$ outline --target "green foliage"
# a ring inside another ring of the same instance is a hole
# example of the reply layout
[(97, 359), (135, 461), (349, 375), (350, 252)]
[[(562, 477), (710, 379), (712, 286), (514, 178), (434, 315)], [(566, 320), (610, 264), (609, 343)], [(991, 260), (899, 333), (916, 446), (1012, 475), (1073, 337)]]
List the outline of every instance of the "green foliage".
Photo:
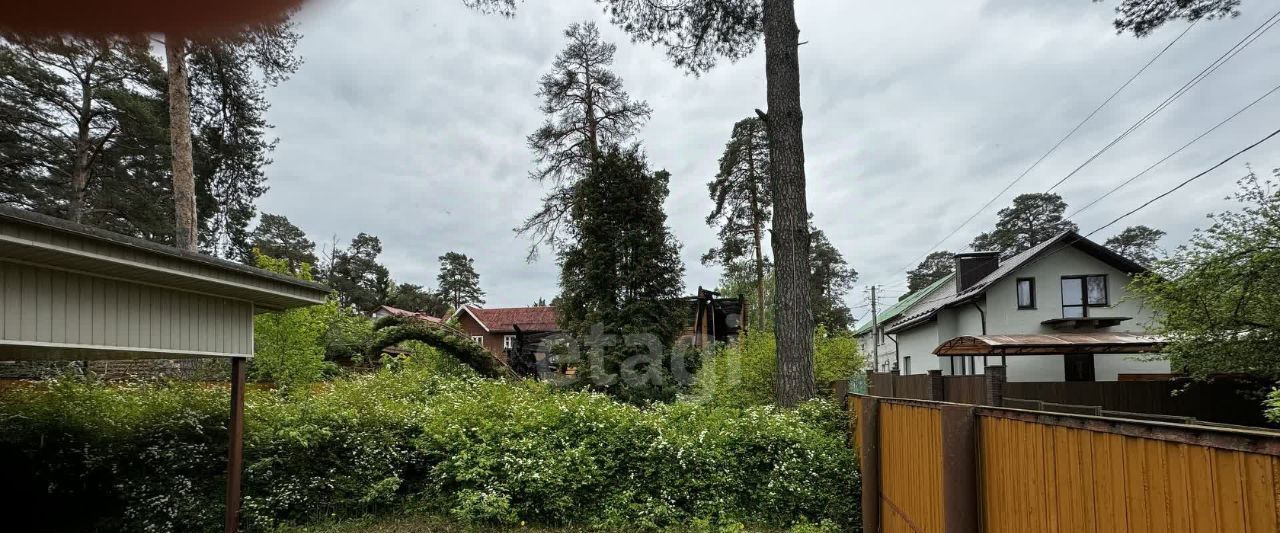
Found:
[[(323, 377), (329, 367), (325, 360), (325, 337), (330, 327), (342, 313), (334, 299), (330, 298), (325, 304), (255, 315), (254, 320), (255, 355), (249, 369), (250, 377), (256, 381), (271, 382), (287, 390), (317, 381)], [(255, 249), (258, 267), (277, 273), (291, 275), (295, 267), (286, 259), (277, 259), (263, 255)], [(296, 277), (311, 281), (310, 264), (300, 263)]]
[(1274, 423), (1280, 423), (1280, 388), (1273, 390), (1269, 393), (1265, 402), (1266, 409), (1265, 414), (1268, 420)]
[(665, 171), (651, 172), (638, 147), (626, 149), (612, 147), (575, 188), (572, 235), (575, 241), (560, 252), (560, 300), (558, 308), (560, 327), (583, 341), (602, 335), (647, 336), (653, 343), (641, 345), (621, 339), (596, 360), (587, 356), (578, 371), (599, 387), (617, 394), (646, 399), (671, 399), (673, 391), (667, 365), (650, 357), (647, 366), (656, 378), (634, 387), (619, 379), (607, 385), (608, 376), (619, 376), (622, 362), (633, 356), (669, 358), (668, 349), (685, 323), (687, 310), (681, 300), (683, 265), (679, 256), (680, 246), (667, 226), (663, 204), (668, 194), (669, 174)]
[[(246, 413), (243, 524), (250, 531), (270, 530), (281, 524), (340, 518), (402, 508), (408, 503), (464, 522), (570, 524), (607, 528), (652, 529), (685, 524), (753, 524), (771, 528), (826, 522), (848, 529), (857, 519), (857, 482), (852, 451), (846, 446), (840, 413), (821, 401), (784, 411), (768, 407), (742, 409), (685, 404), (638, 408), (596, 394), (557, 391), (543, 384), (442, 377), (426, 369), (409, 366), (335, 382), (314, 394), (287, 396), (271, 390), (249, 390)], [(36, 509), (77, 509), (73, 512), (40, 515), (40, 529), (163, 531), (212, 531), (220, 528), (225, 458), (226, 389), (188, 383), (113, 386), (71, 379), (50, 382), (47, 390), (28, 389), (0, 391), (0, 467), (5, 468), (7, 488), (21, 497), (6, 503)]]
[(718, 226), (720, 245), (709, 250), (701, 259), (704, 264), (720, 263), (728, 276), (730, 269), (743, 268), (738, 263), (749, 262), (752, 282), (749, 290), (739, 293), (753, 295), (755, 316), (750, 318), (761, 324), (768, 322), (768, 310), (772, 305), (772, 299), (766, 295), (766, 284), (773, 285), (772, 279), (765, 278), (770, 266), (764, 251), (766, 234), (772, 213), (772, 193), (769, 181), (769, 168), (770, 160), (765, 122), (757, 117), (750, 117), (736, 123), (719, 163), (719, 172), (708, 185), (709, 194), (715, 205), (706, 220), (709, 225)]
[(290, 267), (290, 272), (296, 274), (301, 271), (301, 264), (316, 265), (315, 244), (306, 236), (305, 232), (290, 222), (286, 216), (262, 213), (257, 226), (251, 234), (250, 242), (257, 251), (257, 255), (264, 255), (287, 260)]
[(773, 330), (774, 300), (776, 289), (776, 283), (772, 261), (766, 257), (763, 262), (764, 279), (763, 288), (763, 299), (759, 295), (754, 261), (740, 260), (726, 264), (722, 270), (717, 291), (726, 297), (736, 297), (741, 294), (748, 302), (748, 323), (751, 328), (762, 330)]
[[(743, 333), (736, 343), (721, 348), (705, 362), (696, 377), (695, 398), (714, 405), (735, 406), (758, 406), (774, 404), (776, 398), (774, 389), (776, 381), (777, 360), (775, 339), (771, 331), (751, 329)], [(815, 335), (815, 379), (821, 388), (835, 380), (848, 379), (865, 366), (864, 356), (859, 351), (857, 339), (848, 332), (830, 333), (820, 326)]]
[(810, 219), (810, 230), (809, 265), (812, 272), (809, 278), (810, 288), (810, 304), (816, 326), (838, 332), (850, 329), (853, 325), (854, 319), (851, 311), (844, 301), (844, 297), (856, 281), (859, 274), (853, 268), (849, 267), (842, 255), (827, 238), (824, 232), (816, 228)]
[(510, 370), (487, 350), (464, 336), (435, 325), (431, 325), (416, 321), (405, 320), (398, 317), (389, 316), (381, 318), (374, 324), (378, 335), (370, 347), (369, 355), (374, 358), (383, 348), (399, 345), (407, 341), (417, 341), (445, 353), (486, 377), (499, 377), (512, 375)]
[[(1177, 20), (1192, 22), (1202, 19), (1213, 19), (1233, 17), (1239, 14), (1238, 7), (1242, 0), (1121, 0), (1119, 5), (1115, 8), (1117, 16), (1113, 23), (1116, 30), (1121, 33), (1130, 32), (1139, 37), (1146, 36), (1166, 23)], [(1093, 0), (1098, 3), (1103, 0)]]
[(381, 241), (375, 236), (360, 232), (351, 242), (347, 249), (334, 251), (331, 269), (326, 274), (328, 284), (337, 292), (341, 306), (353, 308), (364, 314), (369, 314), (389, 300), (392, 286), (388, 269), (376, 260), (382, 252)]
[(441, 293), (428, 290), (420, 285), (408, 283), (400, 283), (393, 288), (388, 305), (404, 310), (423, 313), (436, 317), (443, 317), (448, 313), (450, 306), (446, 295)]
[(479, 285), (479, 276), (474, 267), (474, 260), (463, 254), (451, 251), (440, 257), (441, 267), (438, 276), (439, 291), (453, 308), (458, 308), (467, 303), (485, 304), (484, 294)]
[(1260, 180), (1252, 171), (1239, 181), (1240, 188), (1235, 196), (1242, 205), (1241, 209), (1211, 215), (1212, 225), (1195, 232), (1188, 243), (1178, 248), (1170, 257), (1157, 263), (1153, 274), (1138, 277), (1129, 288), (1155, 310), (1156, 319), (1152, 327), (1170, 341), (1164, 352), (1174, 369), (1202, 377), (1217, 373), (1244, 373), (1280, 381), (1280, 358), (1276, 354), (1276, 346), (1280, 344), (1280, 193), (1272, 180)]
[(1048, 193), (1027, 193), (1015, 197), (1011, 206), (1000, 210), (995, 227), (992, 231), (983, 233), (974, 238), (970, 246), (977, 251), (999, 251), (1002, 258), (1009, 258), (1049, 239), (1066, 230), (1077, 231), (1079, 226), (1063, 216), (1067, 205), (1058, 194)]
[(1104, 245), (1108, 248), (1133, 261), (1148, 267), (1154, 264), (1162, 253), (1157, 243), (1166, 233), (1161, 230), (1142, 225), (1128, 227), (1105, 241)]
[[(573, 204), (577, 199), (574, 189), (578, 181), (586, 176), (608, 146), (629, 144), (636, 131), (650, 117), (650, 108), (642, 101), (631, 100), (622, 85), (622, 79), (611, 71), (616, 45), (603, 41), (595, 22), (572, 23), (563, 33), (568, 43), (553, 61), (551, 72), (540, 77), (537, 95), (542, 103), (540, 109), (546, 116), (544, 123), (526, 139), (538, 166), (529, 175), (537, 182), (551, 185), (551, 190), (543, 199), (543, 205), (516, 230), (520, 233), (533, 235), (534, 243), (529, 256), (534, 256), (538, 245), (545, 242), (558, 251), (562, 232), (571, 223)], [(488, 3), (483, 0), (474, 0), (474, 4)]]
[(915, 292), (926, 287), (954, 272), (954, 253), (947, 251), (936, 251), (927, 255), (917, 267), (907, 273), (907, 291), (899, 299), (905, 298)]

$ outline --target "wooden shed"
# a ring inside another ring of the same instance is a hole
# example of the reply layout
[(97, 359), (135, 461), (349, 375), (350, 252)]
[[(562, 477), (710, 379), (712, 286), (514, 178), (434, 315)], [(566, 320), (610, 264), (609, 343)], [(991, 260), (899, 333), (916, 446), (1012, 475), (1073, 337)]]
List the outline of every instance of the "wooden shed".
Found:
[(253, 355), (253, 314), (324, 303), (329, 291), (326, 286), (239, 264), (10, 207), (0, 206), (0, 360), (118, 360), (160, 358), (225, 357), (232, 361), (227, 531), (235, 531), (238, 511), (245, 361)]

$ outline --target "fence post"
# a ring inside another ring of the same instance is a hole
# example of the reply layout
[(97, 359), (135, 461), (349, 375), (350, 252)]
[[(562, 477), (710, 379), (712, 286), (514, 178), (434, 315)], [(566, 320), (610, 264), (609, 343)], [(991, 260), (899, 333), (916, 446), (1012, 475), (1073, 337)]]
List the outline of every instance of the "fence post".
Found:
[(882, 396), (881, 391), (879, 391), (875, 383), (874, 377), (875, 373), (874, 369), (865, 370), (867, 386), (867, 395), (872, 396)]
[(975, 407), (966, 405), (942, 405), (941, 410), (942, 448), (943, 456), (942, 469), (944, 533), (977, 533), (979, 508), (978, 501), (976, 427)]
[(889, 397), (898, 398), (897, 391), (897, 386), (900, 376), (900, 372), (897, 368), (890, 371), (890, 382), (891, 384)]
[(842, 410), (847, 411), (848, 405), (849, 379), (843, 379), (841, 380), (833, 380), (831, 383), (831, 387), (833, 399), (840, 408)]
[(928, 370), (929, 382), (929, 400), (940, 401), (945, 401), (945, 382), (940, 370)]
[(861, 433), (861, 446), (859, 452), (859, 460), (861, 467), (861, 506), (864, 532), (880, 532), (880, 467), (879, 444), (879, 398), (872, 396), (862, 398), (860, 402), (861, 408), (859, 426)]
[(1006, 379), (1006, 367), (999, 365), (986, 367), (985, 372), (985, 405), (997, 407), (1001, 407), (1003, 403)]

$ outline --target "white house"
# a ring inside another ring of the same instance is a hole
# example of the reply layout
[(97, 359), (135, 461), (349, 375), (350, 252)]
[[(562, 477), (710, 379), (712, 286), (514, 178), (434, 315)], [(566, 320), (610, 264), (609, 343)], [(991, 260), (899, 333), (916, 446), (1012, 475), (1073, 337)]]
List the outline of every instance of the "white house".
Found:
[[(1004, 364), (1008, 381), (1060, 382), (1065, 381), (1116, 381), (1124, 374), (1169, 374), (1168, 361), (1152, 360), (1123, 350), (1149, 351), (1153, 343), (1144, 328), (1152, 319), (1140, 298), (1128, 295), (1129, 282), (1146, 268), (1074, 232), (1065, 232), (1003, 262), (995, 252), (956, 254), (956, 273), (904, 300), (913, 302), (905, 309), (891, 309), (893, 316), (879, 315), (883, 337), (895, 348), (888, 353), (903, 375), (939, 370), (945, 375), (981, 374), (986, 366)], [(1000, 351), (1015, 355), (985, 355), (937, 356), (943, 345), (974, 345), (986, 342), (1003, 345)]]

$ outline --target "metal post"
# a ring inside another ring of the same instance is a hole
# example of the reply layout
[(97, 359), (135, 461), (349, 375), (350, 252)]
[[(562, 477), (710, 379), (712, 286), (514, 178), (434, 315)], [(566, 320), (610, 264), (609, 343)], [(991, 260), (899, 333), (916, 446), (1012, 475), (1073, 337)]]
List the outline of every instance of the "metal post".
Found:
[(879, 346), (881, 342), (878, 317), (877, 304), (876, 286), (872, 284), (871, 289), (871, 317), (873, 324), (872, 332), (873, 344), (873, 364), (876, 371), (880, 371), (879, 362)]
[(942, 469), (944, 533), (978, 533), (979, 515), (977, 472), (976, 421), (974, 406), (943, 405), (941, 409), (941, 442), (943, 457)]
[(246, 378), (245, 358), (241, 357), (232, 358), (229, 432), (227, 490), (225, 528), (225, 533), (236, 533), (238, 529), (238, 516), (241, 500), (241, 479), (243, 467), (243, 430), (244, 408), (244, 390)]
[(860, 402), (861, 408), (859, 424), (861, 435), (861, 444), (859, 456), (862, 476), (861, 504), (863, 524), (863, 531), (871, 533), (880, 532), (880, 467), (879, 444), (879, 399), (874, 397), (863, 397)]

